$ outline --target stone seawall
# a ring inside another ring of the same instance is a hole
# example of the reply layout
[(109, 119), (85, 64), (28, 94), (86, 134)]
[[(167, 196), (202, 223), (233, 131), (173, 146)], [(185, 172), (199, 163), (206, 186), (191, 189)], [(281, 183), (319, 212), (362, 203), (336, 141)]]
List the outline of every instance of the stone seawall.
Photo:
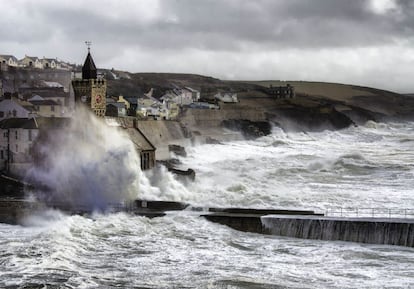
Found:
[(228, 226), (241, 231), (290, 237), (306, 239), (311, 239), (331, 241), (346, 241), (362, 243), (405, 246), (410, 247), (414, 247), (414, 219), (369, 218), (335, 218), (313, 215), (268, 215), (232, 213), (220, 213), (202, 216), (209, 220), (215, 222)]
[(137, 123), (138, 127), (145, 135), (151, 142), (156, 148), (156, 160), (162, 160), (167, 159), (171, 156), (168, 149), (168, 145), (173, 144), (184, 146), (190, 145), (191, 141), (189, 138), (186, 138), (185, 131), (181, 126), (180, 122), (176, 121), (150, 120), (143, 121), (138, 121)]
[(414, 220), (406, 219), (368, 218), (340, 218), (304, 216), (266, 216), (262, 217), (263, 229), (274, 235), (293, 237), (297, 238), (327, 240), (332, 241), (337, 241), (335, 240), (375, 244), (397, 245), (402, 246), (414, 247)]
[(204, 143), (209, 141), (207, 140), (227, 141), (244, 139), (240, 132), (230, 130), (223, 127), (223, 122), (229, 120), (266, 121), (266, 115), (262, 109), (251, 108), (236, 104), (222, 104), (220, 110), (208, 109), (186, 109), (183, 113), (179, 120), (175, 121), (165, 120), (142, 120), (137, 122), (139, 128), (156, 148), (156, 156), (157, 160), (164, 160), (170, 158), (170, 154), (167, 146), (173, 144), (185, 147), (195, 143)]

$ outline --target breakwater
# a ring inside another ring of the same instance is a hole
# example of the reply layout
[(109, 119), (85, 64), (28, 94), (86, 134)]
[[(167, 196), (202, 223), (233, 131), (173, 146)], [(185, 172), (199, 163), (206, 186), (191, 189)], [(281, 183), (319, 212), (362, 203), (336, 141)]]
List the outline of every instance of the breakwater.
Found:
[[(192, 211), (192, 215), (196, 212), (209, 221), (225, 225), (240, 231), (307, 239), (313, 239), (331, 241), (348, 241), (362, 243), (392, 245), (414, 247), (414, 219), (384, 218), (348, 218), (328, 217), (311, 211), (303, 210), (226, 208), (210, 208), (192, 207), (188, 204), (179, 202), (137, 200), (126, 204), (122, 204), (110, 206), (103, 212), (126, 212), (151, 218), (165, 216), (166, 211)], [(77, 206), (70, 206), (63, 204), (46, 204), (14, 199), (6, 198), (0, 200), (0, 222), (5, 223), (18, 224), (25, 217), (50, 209), (56, 209), (71, 214), (78, 214), (82, 215), (92, 213), (94, 209)]]
[(309, 212), (308, 214), (295, 215), (295, 211), (289, 212), (291, 214), (285, 214), (281, 211), (282, 215), (276, 214), (266, 215), (250, 213), (217, 213), (202, 215), (207, 219), (213, 222), (219, 223), (241, 231), (290, 237), (306, 239), (313, 239), (331, 241), (345, 241), (374, 244), (381, 244), (414, 247), (414, 219), (382, 218), (345, 218), (327, 217)]
[(272, 215), (261, 217), (263, 230), (274, 235), (308, 239), (314, 239), (334, 241), (347, 241), (363, 243), (395, 245), (403, 246), (414, 247), (414, 219), (374, 218), (343, 218), (312, 216), (278, 216)]

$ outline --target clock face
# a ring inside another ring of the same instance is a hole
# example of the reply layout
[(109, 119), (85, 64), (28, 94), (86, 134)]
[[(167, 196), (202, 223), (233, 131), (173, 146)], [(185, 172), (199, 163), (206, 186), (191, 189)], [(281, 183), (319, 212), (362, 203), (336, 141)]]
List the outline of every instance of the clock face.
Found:
[(83, 95), (82, 97), (81, 95), (81, 101), (85, 103), (87, 100), (87, 96)]

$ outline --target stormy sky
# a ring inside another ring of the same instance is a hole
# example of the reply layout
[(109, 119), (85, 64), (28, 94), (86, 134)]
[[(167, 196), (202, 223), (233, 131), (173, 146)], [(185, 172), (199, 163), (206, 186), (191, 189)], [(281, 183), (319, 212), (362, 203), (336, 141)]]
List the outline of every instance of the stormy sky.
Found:
[(403, 92), (414, 92), (414, 1), (408, 0), (182, 0), (73, 0), (69, 1), (47, 0), (0, 0), (0, 54), (12, 54), (20, 59), (25, 55), (55, 58), (77, 63), (82, 63), (86, 55), (85, 39), (93, 42), (92, 51), (96, 64), (100, 67), (139, 72), (170, 72), (203, 74), (223, 79), (262, 80), (272, 79), (322, 81), (358, 84)]

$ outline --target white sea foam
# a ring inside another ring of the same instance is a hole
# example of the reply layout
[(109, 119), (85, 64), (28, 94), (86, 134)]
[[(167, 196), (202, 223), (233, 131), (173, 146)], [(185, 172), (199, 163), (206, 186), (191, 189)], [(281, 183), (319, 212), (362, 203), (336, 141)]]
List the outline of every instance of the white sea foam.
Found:
[(89, 112), (84, 110), (78, 110), (69, 125), (62, 129), (40, 137), (36, 147), (37, 155), (37, 161), (34, 166), (28, 173), (27, 177), (30, 181), (46, 186), (45, 190), (37, 193), (39, 197), (59, 203), (77, 204), (94, 208), (103, 208), (109, 203), (114, 203), (136, 198), (139, 193), (139, 179), (141, 174), (139, 157), (133, 144), (125, 134), (117, 128), (108, 126)]
[[(250, 288), (414, 288), (412, 261), (414, 254), (413, 248), (296, 239), (239, 232), (184, 212), (151, 219), (124, 214), (94, 215), (88, 218), (80, 216), (53, 216), (32, 219), (27, 227), (0, 225), (0, 244), (3, 249), (0, 253), (0, 287), (17, 287), (32, 284), (65, 285), (72, 288), (144, 287), (149, 288)], [(180, 158), (185, 166), (193, 168), (197, 174), (195, 183), (183, 184), (163, 168), (143, 174), (139, 180), (139, 197), (187, 201), (193, 204), (221, 206), (318, 209), (323, 210), (332, 207), (414, 207), (414, 152), (411, 144), (400, 140), (413, 138), (414, 123), (381, 125), (374, 128), (364, 126), (333, 132), (327, 131), (315, 133), (284, 133), (275, 129), (273, 134), (254, 141), (231, 142), (220, 145), (199, 145), (187, 149), (188, 157)]]

